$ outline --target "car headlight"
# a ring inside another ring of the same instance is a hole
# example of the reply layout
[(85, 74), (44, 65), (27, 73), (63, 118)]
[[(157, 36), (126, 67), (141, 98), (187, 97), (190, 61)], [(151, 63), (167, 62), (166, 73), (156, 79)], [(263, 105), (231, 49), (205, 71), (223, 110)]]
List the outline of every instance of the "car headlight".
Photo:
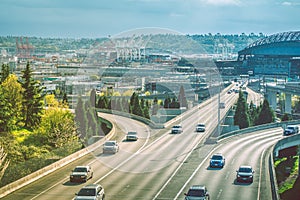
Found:
[(71, 175), (70, 178), (73, 178), (75, 176)]

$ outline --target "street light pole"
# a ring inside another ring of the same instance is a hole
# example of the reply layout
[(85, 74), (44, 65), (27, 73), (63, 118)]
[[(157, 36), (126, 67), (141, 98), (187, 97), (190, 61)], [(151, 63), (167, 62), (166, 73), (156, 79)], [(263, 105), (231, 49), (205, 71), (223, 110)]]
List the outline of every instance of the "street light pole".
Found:
[(220, 136), (220, 95), (221, 89), (221, 85), (219, 82), (218, 91), (218, 127), (217, 128), (218, 132), (218, 136)]

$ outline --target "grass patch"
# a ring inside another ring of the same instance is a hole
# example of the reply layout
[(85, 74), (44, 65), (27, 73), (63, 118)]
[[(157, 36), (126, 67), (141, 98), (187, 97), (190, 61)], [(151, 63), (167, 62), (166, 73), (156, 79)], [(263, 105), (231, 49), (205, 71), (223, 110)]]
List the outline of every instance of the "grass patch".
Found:
[(281, 158), (276, 160), (274, 164), (276, 170), (276, 174), (278, 186), (278, 192), (282, 199), (287, 199), (285, 200), (294, 199), (290, 197), (295, 197), (295, 193), (294, 189), (295, 189), (298, 176), (298, 165), (299, 161), (298, 156), (294, 156), (290, 158)]

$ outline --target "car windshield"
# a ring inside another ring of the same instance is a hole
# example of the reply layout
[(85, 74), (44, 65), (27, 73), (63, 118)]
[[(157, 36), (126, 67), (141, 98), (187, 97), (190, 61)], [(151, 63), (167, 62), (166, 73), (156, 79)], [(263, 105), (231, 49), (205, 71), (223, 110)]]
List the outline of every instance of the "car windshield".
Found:
[(212, 158), (214, 160), (222, 160), (223, 159), (221, 155), (213, 155)]
[(105, 146), (115, 146), (115, 142), (105, 142)]
[(128, 135), (136, 135), (138, 133), (134, 132), (128, 132)]
[(203, 124), (199, 124), (196, 126), (200, 127), (204, 127), (206, 125)]
[(199, 189), (201, 190), (197, 189), (197, 190), (190, 189), (188, 192), (187, 196), (200, 197), (204, 197), (205, 195), (205, 194), (204, 190)]
[(76, 167), (74, 170), (74, 172), (87, 172), (87, 168), (81, 167)]
[(241, 167), (240, 169), (239, 167), (239, 172), (244, 172), (248, 173), (252, 172), (252, 169), (251, 168)]
[(173, 128), (181, 128), (181, 126), (177, 125), (178, 126), (173, 126)]
[(292, 127), (287, 127), (287, 129), (291, 130), (295, 129)]
[(96, 191), (97, 190), (93, 189), (83, 188), (85, 189), (81, 189), (78, 194), (78, 196), (96, 196)]

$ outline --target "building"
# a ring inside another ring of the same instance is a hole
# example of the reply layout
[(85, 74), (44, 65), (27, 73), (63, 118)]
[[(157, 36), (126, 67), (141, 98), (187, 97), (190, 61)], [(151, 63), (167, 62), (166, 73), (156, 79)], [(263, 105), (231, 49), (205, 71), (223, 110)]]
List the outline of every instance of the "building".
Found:
[(258, 76), (268, 76), (276, 78), (284, 78), (299, 79), (300, 73), (300, 31), (292, 31), (290, 32), (284, 32), (275, 34), (256, 41), (248, 46), (242, 50), (238, 52), (238, 62), (242, 62), (238, 69), (238, 74), (246, 74)]

